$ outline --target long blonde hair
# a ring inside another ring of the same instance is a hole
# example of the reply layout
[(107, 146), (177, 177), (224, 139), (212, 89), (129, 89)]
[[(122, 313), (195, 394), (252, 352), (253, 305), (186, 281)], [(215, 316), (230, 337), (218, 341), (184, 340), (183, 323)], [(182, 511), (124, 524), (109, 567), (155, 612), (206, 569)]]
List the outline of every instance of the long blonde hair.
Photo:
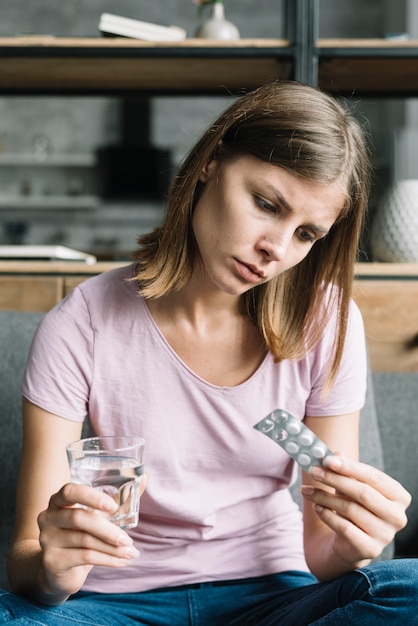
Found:
[(144, 298), (157, 298), (171, 291), (180, 289), (191, 277), (197, 251), (192, 229), (192, 216), (201, 188), (199, 177), (205, 165), (213, 159), (228, 159), (249, 154), (311, 181), (325, 184), (340, 180), (347, 199), (341, 214), (328, 235), (316, 243), (306, 258), (296, 266), (266, 283), (249, 290), (242, 297), (247, 314), (258, 327), (267, 347), (277, 360), (302, 358), (320, 338), (332, 310), (336, 310), (338, 319), (333, 358), (328, 379), (328, 385), (336, 377), (343, 350), (355, 263), (366, 210), (370, 180), (370, 167), (366, 140), (361, 126), (345, 104), (312, 87), (293, 82), (275, 82), (266, 84), (234, 101), (205, 132), (183, 161), (174, 179), (169, 193), (165, 217), (161, 226), (138, 239), (140, 246), (135, 256), (137, 263), (137, 277)]

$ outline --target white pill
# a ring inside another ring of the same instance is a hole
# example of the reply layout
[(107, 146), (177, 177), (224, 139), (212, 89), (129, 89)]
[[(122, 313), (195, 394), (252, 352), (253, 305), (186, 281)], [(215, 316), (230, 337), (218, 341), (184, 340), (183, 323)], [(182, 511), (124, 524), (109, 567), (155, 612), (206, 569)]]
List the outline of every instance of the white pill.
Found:
[(299, 454), (297, 460), (300, 465), (305, 466), (309, 465), (311, 462), (311, 458), (308, 454), (304, 453), (300, 453), (302, 454)]
[(290, 454), (295, 454), (299, 451), (300, 447), (296, 442), (295, 442), (290, 441), (285, 444), (285, 450)]

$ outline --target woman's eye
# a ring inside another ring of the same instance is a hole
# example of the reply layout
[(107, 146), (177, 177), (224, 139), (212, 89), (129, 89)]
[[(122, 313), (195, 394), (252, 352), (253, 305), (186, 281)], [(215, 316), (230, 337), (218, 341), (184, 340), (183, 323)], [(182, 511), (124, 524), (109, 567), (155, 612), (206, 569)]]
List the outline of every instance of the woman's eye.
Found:
[(302, 240), (305, 241), (312, 243), (314, 243), (316, 239), (310, 232), (302, 229), (299, 230), (299, 235)]
[(278, 208), (274, 205), (260, 197), (256, 196), (255, 200), (256, 200), (257, 205), (262, 209), (269, 212), (276, 213), (278, 212)]

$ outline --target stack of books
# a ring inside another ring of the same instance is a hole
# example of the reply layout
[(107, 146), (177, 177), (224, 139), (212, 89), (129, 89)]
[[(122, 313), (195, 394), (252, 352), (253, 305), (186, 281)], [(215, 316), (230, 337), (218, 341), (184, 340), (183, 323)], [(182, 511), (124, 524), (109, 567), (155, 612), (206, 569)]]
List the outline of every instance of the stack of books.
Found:
[(164, 26), (107, 13), (103, 13), (100, 18), (99, 27), (99, 31), (106, 36), (117, 36), (133, 38), (149, 41), (180, 41), (186, 39), (186, 30), (177, 26)]

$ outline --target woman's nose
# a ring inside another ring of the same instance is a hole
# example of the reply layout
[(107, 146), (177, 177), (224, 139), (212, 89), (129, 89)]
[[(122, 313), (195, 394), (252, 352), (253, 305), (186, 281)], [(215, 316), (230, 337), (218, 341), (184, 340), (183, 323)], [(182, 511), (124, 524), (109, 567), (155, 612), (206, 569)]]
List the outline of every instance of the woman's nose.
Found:
[(290, 236), (285, 234), (284, 232), (279, 235), (272, 236), (266, 237), (259, 242), (258, 248), (268, 260), (275, 261), (281, 261), (286, 255), (289, 246), (290, 240)]

